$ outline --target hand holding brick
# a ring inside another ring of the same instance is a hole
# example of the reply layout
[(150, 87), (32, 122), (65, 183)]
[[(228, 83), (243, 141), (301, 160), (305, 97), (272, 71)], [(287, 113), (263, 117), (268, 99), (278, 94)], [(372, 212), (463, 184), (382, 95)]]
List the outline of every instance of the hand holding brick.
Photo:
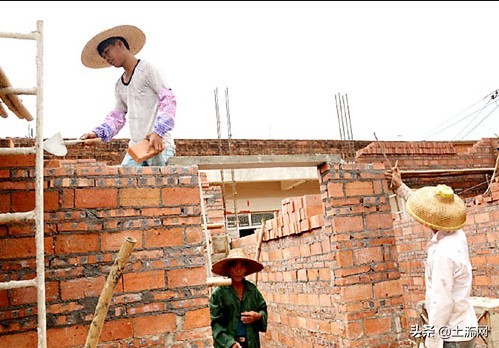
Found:
[(160, 152), (151, 147), (150, 144), (149, 140), (145, 139), (140, 142), (132, 146), (127, 149), (127, 153), (133, 158), (136, 163), (140, 163), (158, 154)]

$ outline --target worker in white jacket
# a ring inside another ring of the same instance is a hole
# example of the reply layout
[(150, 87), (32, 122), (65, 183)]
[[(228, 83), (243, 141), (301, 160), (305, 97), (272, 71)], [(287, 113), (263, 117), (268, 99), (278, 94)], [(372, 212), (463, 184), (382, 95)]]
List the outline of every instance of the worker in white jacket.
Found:
[(413, 191), (403, 183), (398, 166), (386, 171), (385, 176), (389, 181), (396, 194), (406, 200), (406, 208), (409, 214), (422, 224), (432, 230), (432, 237), (428, 244), (427, 257), (425, 268), (425, 282), (426, 286), (425, 301), (428, 317), (429, 330), (425, 342), (427, 348), (474, 348), (478, 329), (476, 314), (470, 300), (470, 296), (472, 284), (472, 267), (469, 258), (467, 240), (462, 228), (466, 222), (466, 207), (464, 202), (446, 185), (429, 186)]

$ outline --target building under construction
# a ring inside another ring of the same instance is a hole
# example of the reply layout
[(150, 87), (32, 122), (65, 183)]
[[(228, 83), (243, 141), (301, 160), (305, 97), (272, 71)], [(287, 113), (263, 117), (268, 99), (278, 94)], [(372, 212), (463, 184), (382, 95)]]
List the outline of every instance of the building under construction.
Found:
[[(261, 334), (262, 347), (276, 348), (365, 347), (373, 348), (416, 347), (420, 340), (412, 329), (426, 322), (420, 303), (424, 298), (424, 261), (430, 232), (405, 214), (404, 205), (389, 187), (383, 174), (396, 160), (404, 181), (412, 188), (444, 183), (451, 186), (468, 204), (466, 232), (473, 271), (473, 298), (480, 325), (488, 329), (477, 339), (480, 347), (499, 347), (499, 259), (498, 255), (499, 183), (497, 178), (499, 139), (485, 138), (474, 141), (424, 141), (420, 142), (354, 141), (347, 130), (342, 140), (277, 140), (217, 139), (176, 139), (177, 153), (165, 167), (119, 167), (129, 139), (118, 139), (88, 147), (68, 146), (65, 156), (56, 156), (43, 150), (43, 63), (41, 59), (43, 23), (32, 34), (0, 33), (4, 37), (32, 40), (37, 44), (38, 85), (33, 89), (11, 87), (6, 79), (0, 79), (0, 94), (6, 106), (21, 118), (33, 117), (37, 123), (35, 138), (0, 138), (0, 347), (31, 348), (102, 347), (212, 347), (209, 307), (211, 265), (237, 246), (245, 249), (250, 256), (258, 253), (265, 270), (248, 278), (256, 283), (267, 301), (269, 316), (268, 331)], [(21, 109), (14, 96), (21, 94), (34, 94), (38, 99), (36, 116)], [(111, 280), (113, 287), (105, 291)]]

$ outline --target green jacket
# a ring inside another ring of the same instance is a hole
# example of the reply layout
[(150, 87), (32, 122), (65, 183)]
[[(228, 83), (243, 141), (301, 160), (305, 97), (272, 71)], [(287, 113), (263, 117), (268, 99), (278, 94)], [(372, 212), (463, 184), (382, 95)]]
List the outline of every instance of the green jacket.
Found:
[(215, 348), (229, 348), (236, 342), (234, 338), (236, 331), (237, 325), (241, 312), (250, 311), (260, 312), (262, 316), (261, 319), (253, 323), (246, 325), (248, 344), (248, 348), (260, 348), (260, 343), (259, 332), (265, 332), (267, 329), (267, 322), (268, 316), (266, 303), (262, 295), (255, 285), (247, 280), (243, 279), (245, 287), (242, 302), (238, 297), (232, 286), (224, 286), (215, 288), (209, 300), (212, 332)]

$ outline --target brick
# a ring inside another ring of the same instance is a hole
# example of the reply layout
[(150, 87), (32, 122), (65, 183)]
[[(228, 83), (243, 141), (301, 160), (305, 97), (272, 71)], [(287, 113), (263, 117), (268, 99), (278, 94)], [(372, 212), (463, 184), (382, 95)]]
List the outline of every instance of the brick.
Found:
[(59, 192), (57, 191), (52, 191), (44, 190), (44, 211), (55, 211), (58, 209), (59, 201)]
[(128, 319), (110, 320), (105, 321), (102, 330), (100, 338), (99, 336), (99, 341), (102, 342), (113, 341), (125, 339), (129, 338), (133, 338), (133, 322), (131, 318), (126, 318)]
[(206, 280), (206, 271), (204, 267), (200, 267), (196, 268), (192, 268), (172, 270), (167, 272), (168, 282), (168, 288), (173, 288), (198, 285), (205, 284)]
[(57, 254), (62, 255), (67, 254), (71, 254), (89, 252), (95, 252), (99, 251), (99, 239), (97, 234), (75, 234), (63, 235), (58, 235), (56, 238), (55, 250)]
[(36, 331), (29, 331), (23, 333), (4, 335), (0, 336), (0, 347), (9, 348), (9, 347), (22, 348), (32, 348), (37, 346), (38, 339)]
[(185, 320), (183, 330), (190, 330), (198, 328), (202, 328), (210, 325), (210, 315), (209, 308), (204, 308), (200, 309), (185, 312)]
[(333, 230), (337, 233), (352, 232), (356, 232), (363, 231), (364, 227), (363, 220), (361, 216), (346, 216), (344, 217), (334, 217), (332, 220)]
[[(134, 247), (136, 249), (142, 248), (142, 231), (122, 231), (124, 232), (110, 233), (103, 233), (101, 236), (101, 251), (114, 251), (119, 250), (125, 241), (127, 237), (131, 237), (137, 241)], [(133, 248), (132, 251), (133, 254)]]
[(367, 319), (364, 321), (365, 333), (366, 335), (370, 335), (379, 334), (387, 332), (391, 332), (392, 328), (391, 327), (391, 318), (376, 318), (372, 319)]
[(401, 285), (399, 280), (390, 280), (392, 281), (388, 281), (377, 283), (374, 285), (374, 289), (375, 297), (379, 299), (389, 297), (395, 296), (399, 296), (403, 294)]
[(154, 270), (156, 271), (136, 272), (126, 273), (123, 275), (124, 291), (129, 292), (133, 292), (161, 288), (165, 287), (165, 270)]
[(0, 155), (0, 167), (6, 168), (9, 167), (34, 167), (35, 165), (35, 155)]
[(35, 206), (35, 192), (33, 191), (24, 191), (20, 192), (13, 192), (12, 195), (12, 211), (15, 212), (27, 212), (33, 210)]
[(368, 284), (359, 284), (355, 285), (349, 286), (342, 288), (342, 294), (344, 301), (351, 301), (364, 300), (372, 298), (373, 294), (373, 290), (372, 285)]
[(160, 190), (155, 188), (128, 188), (120, 189), (119, 202), (120, 206), (146, 207), (152, 206), (156, 207), (160, 205)]
[(75, 206), (75, 190), (71, 189), (66, 189), (64, 190), (63, 190), (60, 196), (61, 202), (61, 208), (74, 208)]
[(97, 278), (79, 278), (73, 279), (66, 281), (61, 281), (60, 285), (61, 289), (61, 300), (70, 300), (89, 297), (99, 297), (102, 290), (104, 286), (106, 280), (104, 276), (101, 276)]
[(339, 250), (336, 255), (336, 256), (338, 267), (342, 267), (341, 268), (353, 266), (353, 251), (351, 250)]
[(173, 332), (177, 331), (176, 322), (176, 315), (172, 313), (167, 313), (167, 314), (147, 316), (137, 317), (133, 318), (134, 336), (139, 337), (155, 334), (162, 334), (166, 332)]
[(17, 238), (5, 239), (1, 240), (0, 247), (0, 259), (2, 259), (34, 257), (36, 253), (35, 239), (32, 237), (28, 238)]
[(152, 146), (151, 148), (149, 140), (145, 139), (140, 142), (136, 144), (133, 145), (127, 149), (127, 153), (133, 158), (136, 163), (140, 163), (152, 157), (153, 157), (159, 153), (159, 151), (156, 151)]
[(162, 201), (165, 206), (171, 206), (189, 204), (199, 204), (200, 202), (199, 190), (197, 187), (193, 188), (168, 187), (161, 190)]
[(169, 228), (167, 229), (164, 228), (160, 229), (151, 229), (144, 232), (144, 248), (152, 248), (172, 246), (180, 246), (184, 244), (183, 232), (183, 228)]
[(324, 218), (322, 214), (320, 215), (316, 215), (310, 216), (309, 220), (309, 224), (311, 229), (319, 228), (324, 226)]
[(359, 338), (363, 336), (363, 332), (362, 325), (358, 322), (357, 322), (350, 321), (346, 323), (346, 337), (352, 339)]
[(380, 247), (373, 247), (369, 248), (365, 248), (359, 249), (354, 251), (354, 256), (355, 264), (358, 265), (374, 262), (378, 262), (383, 260), (382, 248)]
[(75, 192), (75, 208), (113, 208), (117, 207), (118, 199), (118, 193), (117, 189), (76, 189)]
[(333, 197), (344, 197), (343, 186), (343, 184), (342, 183), (334, 182), (329, 182), (327, 185), (327, 190), (328, 196)]
[(0, 193), (0, 213), (7, 213), (11, 212), (11, 197), (9, 193)]
[(393, 223), (391, 211), (386, 213), (382, 213), (370, 214), (366, 215), (366, 229), (370, 230), (377, 229), (389, 229), (393, 228)]
[(345, 183), (345, 192), (347, 197), (350, 196), (357, 196), (361, 195), (363, 196), (368, 195), (366, 196), (371, 195), (375, 192), (373, 190), (373, 186), (372, 182), (368, 181), (364, 182), (357, 181), (353, 182), (349, 182)]
[(51, 348), (61, 348), (79, 346), (83, 346), (85, 343), (88, 329), (88, 325), (75, 325), (71, 326), (67, 326), (62, 328), (47, 328), (47, 346)]

